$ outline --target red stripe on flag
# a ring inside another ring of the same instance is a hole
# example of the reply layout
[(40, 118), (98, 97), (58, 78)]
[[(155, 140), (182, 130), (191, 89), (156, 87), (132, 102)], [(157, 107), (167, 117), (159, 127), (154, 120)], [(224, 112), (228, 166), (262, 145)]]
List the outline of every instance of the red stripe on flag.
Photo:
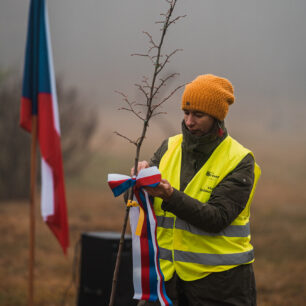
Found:
[(21, 100), (20, 119), (20, 123), (19, 121), (20, 126), (26, 130), (26, 131), (31, 132), (32, 128), (32, 103), (30, 99), (22, 97)]
[(39, 103), (38, 118), (38, 136), (40, 147), (42, 157), (52, 170), (54, 193), (54, 214), (48, 217), (46, 222), (59, 241), (65, 253), (67, 248), (69, 245), (69, 235), (67, 213), (65, 192), (64, 179), (64, 175), (61, 150), (60, 137), (55, 128), (52, 100), (52, 96), (50, 94), (42, 93), (38, 96)]

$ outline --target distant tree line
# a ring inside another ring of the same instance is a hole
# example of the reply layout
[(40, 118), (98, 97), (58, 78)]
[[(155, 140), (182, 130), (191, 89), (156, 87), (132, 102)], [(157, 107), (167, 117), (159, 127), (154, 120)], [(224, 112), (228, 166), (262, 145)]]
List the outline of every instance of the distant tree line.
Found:
[[(29, 197), (30, 165), (30, 150), (31, 136), (19, 127), (19, 121), (20, 103), (22, 88), (22, 84), (21, 80), (16, 73), (10, 72), (4, 72), (0, 70), (0, 200), (5, 200), (25, 198)], [(89, 159), (90, 153), (89, 143), (96, 130), (98, 123), (97, 113), (90, 105), (87, 101), (81, 101), (80, 94), (76, 88), (68, 88), (64, 86), (64, 80), (57, 78), (57, 93), (59, 104), (59, 108), (61, 128), (61, 139), (65, 176), (67, 177), (80, 174)], [(37, 169), (40, 169), (39, 160)]]

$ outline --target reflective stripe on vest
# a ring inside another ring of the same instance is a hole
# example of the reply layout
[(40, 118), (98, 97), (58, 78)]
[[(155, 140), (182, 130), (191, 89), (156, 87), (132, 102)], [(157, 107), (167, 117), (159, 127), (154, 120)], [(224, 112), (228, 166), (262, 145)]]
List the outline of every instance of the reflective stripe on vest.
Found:
[[(248, 223), (244, 225), (230, 225), (222, 231), (218, 233), (212, 233), (204, 231), (184, 221), (179, 218), (176, 218), (175, 227), (177, 229), (185, 230), (191, 233), (199, 235), (210, 236), (215, 236), (238, 237), (248, 237), (250, 234), (250, 224)], [(156, 216), (157, 220), (158, 226), (166, 229), (170, 229), (174, 227), (174, 218), (172, 217), (160, 216)]]
[[(182, 262), (195, 263), (206, 265), (210, 265), (214, 266), (221, 265), (237, 265), (250, 262), (254, 257), (254, 253), (253, 249), (248, 251), (240, 253), (228, 254), (218, 254), (198, 253), (186, 252), (182, 251), (174, 250), (174, 260)], [(159, 254), (161, 259), (167, 260), (172, 262), (172, 253), (170, 250), (163, 248), (159, 249), (160, 253)]]
[[(227, 270), (240, 264), (248, 263), (254, 260), (253, 248), (250, 242), (250, 226), (249, 222), (250, 206), (254, 193), (256, 184), (260, 174), (260, 169), (255, 162), (253, 187), (246, 206), (236, 219), (226, 228), (218, 233), (208, 233), (161, 209), (162, 200), (156, 197), (154, 201), (154, 208), (158, 222), (157, 237), (160, 249), (160, 264), (166, 280), (170, 280), (175, 270), (180, 278), (186, 281), (191, 281), (204, 277), (207, 273)], [(233, 171), (243, 158), (248, 154), (254, 154), (229, 136), (227, 136), (215, 150), (210, 157), (189, 183), (183, 192), (203, 203), (208, 202), (210, 196), (214, 189), (223, 179), (226, 175)], [(169, 138), (168, 149), (161, 159), (159, 168), (163, 178), (168, 180), (174, 188), (179, 190), (180, 186), (181, 148), (182, 134)]]

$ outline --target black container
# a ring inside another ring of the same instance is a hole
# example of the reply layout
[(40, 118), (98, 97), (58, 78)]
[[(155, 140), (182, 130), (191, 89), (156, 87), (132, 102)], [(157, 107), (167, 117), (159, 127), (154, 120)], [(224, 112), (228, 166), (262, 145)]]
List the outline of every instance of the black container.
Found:
[[(87, 233), (82, 233), (81, 238), (82, 246), (81, 250), (80, 281), (78, 295), (78, 306), (108, 306), (111, 292), (112, 282), (113, 275), (120, 238), (120, 234), (113, 232), (89, 232)], [(126, 235), (122, 254), (118, 280), (116, 289), (115, 306), (136, 306), (138, 301), (133, 299), (134, 290), (133, 285), (132, 258), (132, 243), (130, 235)]]

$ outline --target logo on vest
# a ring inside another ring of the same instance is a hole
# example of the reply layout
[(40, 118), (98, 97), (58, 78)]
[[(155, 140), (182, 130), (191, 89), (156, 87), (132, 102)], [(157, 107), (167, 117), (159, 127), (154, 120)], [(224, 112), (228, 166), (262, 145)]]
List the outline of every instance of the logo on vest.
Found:
[(210, 171), (208, 171), (206, 172), (206, 176), (208, 176), (208, 177), (217, 179), (221, 176), (219, 176)]
[(213, 189), (213, 188), (209, 186), (205, 188), (200, 188), (200, 191), (203, 192), (211, 193)]

